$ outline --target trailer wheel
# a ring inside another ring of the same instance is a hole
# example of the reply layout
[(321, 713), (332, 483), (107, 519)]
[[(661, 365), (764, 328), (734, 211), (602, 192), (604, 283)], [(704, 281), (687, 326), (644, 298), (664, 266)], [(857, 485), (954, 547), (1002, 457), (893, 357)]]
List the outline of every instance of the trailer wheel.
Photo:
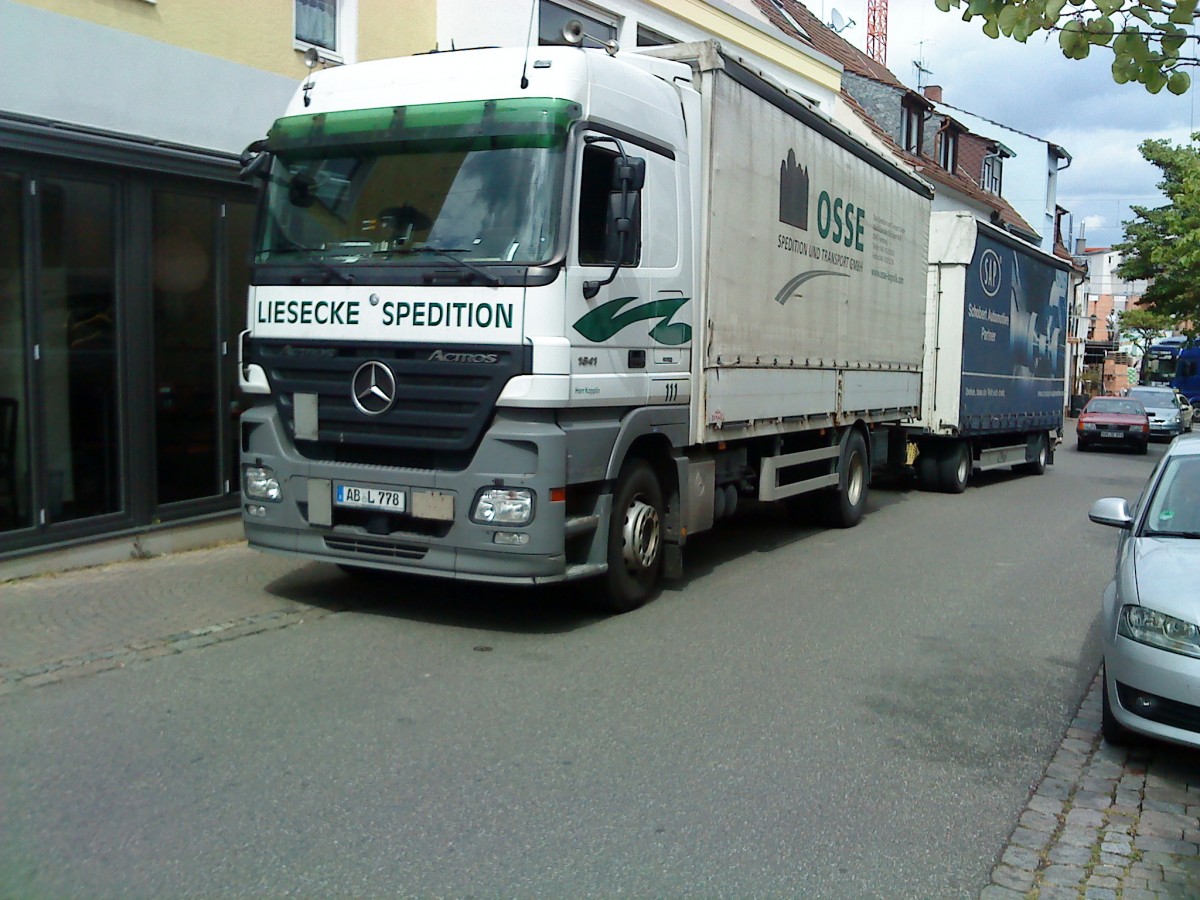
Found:
[(1034, 459), (1016, 467), (1027, 473), (1039, 476), (1045, 473), (1049, 453), (1046, 433), (1039, 433), (1036, 440)]
[(964, 491), (968, 482), (971, 471), (971, 458), (968, 444), (964, 441), (959, 440), (944, 446), (942, 454), (939, 458), (939, 480), (941, 492), (958, 494)]
[(854, 431), (848, 438), (842, 451), (839, 467), (839, 483), (837, 487), (828, 491), (823, 497), (823, 518), (829, 526), (841, 528), (855, 527), (861, 519), (865, 509), (869, 480), (866, 445), (861, 433)]
[(645, 460), (635, 459), (626, 463), (621, 470), (610, 517), (607, 558), (608, 570), (604, 579), (602, 604), (609, 613), (623, 613), (638, 608), (649, 599), (657, 585), (663, 561), (663, 502), (661, 485), (651, 466)]
[(938, 490), (939, 483), (938, 472), (938, 460), (933, 444), (925, 444), (919, 451), (915, 466), (919, 490), (930, 492)]

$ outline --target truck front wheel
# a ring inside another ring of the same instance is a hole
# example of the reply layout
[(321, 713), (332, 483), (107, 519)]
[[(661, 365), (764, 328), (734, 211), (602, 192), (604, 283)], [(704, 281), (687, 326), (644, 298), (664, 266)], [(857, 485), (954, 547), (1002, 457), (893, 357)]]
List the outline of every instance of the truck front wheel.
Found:
[(657, 586), (663, 559), (663, 502), (661, 485), (653, 469), (645, 460), (637, 459), (626, 462), (621, 471), (610, 516), (604, 603), (609, 612), (622, 613), (638, 608), (648, 600)]

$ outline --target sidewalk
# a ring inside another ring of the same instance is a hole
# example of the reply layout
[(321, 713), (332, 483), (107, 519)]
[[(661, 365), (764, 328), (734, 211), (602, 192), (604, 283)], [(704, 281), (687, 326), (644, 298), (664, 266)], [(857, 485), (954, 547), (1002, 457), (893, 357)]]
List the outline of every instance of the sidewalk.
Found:
[(1098, 675), (1019, 821), (980, 900), (1035, 897), (1039, 900), (1099, 900), (1200, 897), (1200, 752), (1150, 742), (1130, 750), (1111, 747), (1100, 738), (1101, 683)]
[[(243, 542), (10, 582), (0, 585), (0, 696), (135, 664), (251, 634), (296, 625), (329, 615), (338, 608), (316, 600), (335, 594), (342, 577), (332, 566), (298, 575), (296, 560), (251, 551)], [(1200, 897), (1200, 752), (1149, 743), (1131, 751), (1110, 747), (1100, 739), (1100, 683), (1097, 677), (1023, 813), (981, 896), (982, 900), (1085, 898), (1089, 900)], [(194, 585), (204, 585), (203, 602), (196, 602)], [(312, 605), (292, 598), (313, 596)]]
[(4, 582), (0, 588), (0, 695), (85, 675), (258, 632), (279, 628), (328, 615), (333, 609), (304, 604), (272, 592), (272, 585), (285, 586), (298, 568), (295, 560), (252, 551), (242, 541), (218, 546)]

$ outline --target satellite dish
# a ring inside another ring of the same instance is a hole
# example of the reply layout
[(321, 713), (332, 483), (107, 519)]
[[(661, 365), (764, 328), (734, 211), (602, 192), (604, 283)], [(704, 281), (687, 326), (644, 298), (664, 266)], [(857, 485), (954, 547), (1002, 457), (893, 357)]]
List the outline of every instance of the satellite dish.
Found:
[(316, 47), (310, 47), (303, 53), (303, 60), (304, 64), (307, 68), (312, 69), (320, 62), (320, 54)]
[(832, 10), (831, 19), (827, 26), (833, 31), (839, 34), (848, 28), (853, 27), (855, 23), (853, 19), (846, 19), (836, 8)]

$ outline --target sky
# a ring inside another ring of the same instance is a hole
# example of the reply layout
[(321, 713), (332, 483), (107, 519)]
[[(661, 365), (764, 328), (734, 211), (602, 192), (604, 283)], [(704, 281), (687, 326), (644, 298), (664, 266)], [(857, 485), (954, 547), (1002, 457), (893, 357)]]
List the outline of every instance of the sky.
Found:
[[(961, 12), (940, 13), (933, 0), (890, 0), (888, 11), (887, 67), (910, 88), (932, 83), (943, 87), (943, 102), (1062, 146), (1072, 157), (1072, 164), (1059, 175), (1058, 203), (1071, 212), (1072, 232), (1068, 243), (1083, 235), (1087, 247), (1108, 247), (1124, 238), (1123, 222), (1133, 219), (1130, 204), (1154, 207), (1166, 203), (1157, 186), (1161, 172), (1143, 159), (1137, 147), (1145, 138), (1163, 138), (1184, 145), (1200, 126), (1196, 95), (1200, 90), (1200, 70), (1190, 70), (1196, 86), (1179, 98), (1164, 91), (1152, 96), (1140, 84), (1117, 85), (1111, 78), (1111, 52), (1099, 47), (1084, 61), (1067, 60), (1058, 48), (1057, 34), (1032, 36), (1025, 45), (1004, 37), (994, 40), (982, 34), (982, 20), (962, 21)], [(806, 5), (828, 24), (835, 10), (854, 24), (840, 33), (861, 50), (866, 44), (866, 0), (809, 0)], [(915, 61), (920, 59), (929, 73), (918, 78)]]

